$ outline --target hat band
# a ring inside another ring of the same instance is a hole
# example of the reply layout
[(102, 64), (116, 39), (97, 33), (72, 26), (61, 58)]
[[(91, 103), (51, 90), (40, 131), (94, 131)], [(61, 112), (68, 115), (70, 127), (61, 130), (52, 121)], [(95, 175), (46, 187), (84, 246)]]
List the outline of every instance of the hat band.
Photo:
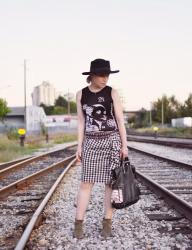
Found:
[(97, 73), (106, 72), (110, 72), (111, 71), (110, 68), (106, 67), (102, 68), (100, 68), (92, 69), (90, 71), (90, 73)]

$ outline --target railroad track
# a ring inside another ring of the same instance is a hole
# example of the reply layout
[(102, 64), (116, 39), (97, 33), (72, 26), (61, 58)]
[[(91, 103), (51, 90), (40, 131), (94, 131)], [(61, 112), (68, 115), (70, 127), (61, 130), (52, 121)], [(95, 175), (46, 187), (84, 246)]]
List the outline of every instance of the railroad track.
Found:
[(131, 159), (132, 163), (136, 166), (137, 171), (137, 175), (139, 179), (152, 189), (155, 193), (162, 197), (172, 206), (183, 215), (192, 221), (192, 165), (180, 161), (180, 162), (145, 151), (143, 151), (134, 147), (129, 147), (131, 151)]
[(163, 137), (157, 137), (157, 138), (150, 136), (144, 136), (134, 135), (128, 134), (127, 139), (129, 141), (134, 141), (138, 142), (151, 143), (161, 145), (169, 146), (179, 148), (183, 148), (192, 149), (192, 139), (183, 138), (179, 138)]
[[(148, 152), (142, 152), (134, 148), (130, 148), (130, 157), (131, 161), (136, 167), (138, 180), (144, 184), (140, 184), (142, 196), (151, 195), (151, 191), (149, 191), (148, 187), (160, 196), (161, 202), (156, 201), (156, 205), (144, 208), (151, 211), (146, 213), (150, 220), (167, 221), (175, 221), (170, 228), (174, 227), (175, 232), (183, 232), (192, 239), (192, 235), (190, 236), (192, 226), (185, 217), (189, 218), (191, 221), (192, 203), (191, 195), (192, 191), (191, 183), (192, 177), (192, 169), (190, 168), (190, 164), (183, 164), (180, 162), (173, 162), (169, 159), (163, 159), (158, 156), (153, 156)], [(56, 164), (57, 165), (51, 175), (47, 173), (36, 178), (35, 182), (31, 182), (30, 186), (25, 187), (19, 186), (21, 189), (6, 198), (1, 198), (0, 205), (2, 213), (1, 215), (2, 219), (8, 216), (13, 218), (14, 228), (6, 222), (7, 228), (6, 234), (0, 238), (0, 243), (3, 239), (2, 247), (0, 244), (0, 249), (13, 249), (12, 247), (17, 245), (16, 250), (24, 249), (31, 234), (33, 229), (38, 226), (42, 218), (43, 211), (49, 199), (66, 172), (68, 171), (75, 161), (74, 155), (68, 157), (63, 161)], [(180, 213), (168, 213), (169, 209), (168, 207), (163, 212), (157, 211), (162, 207), (158, 204), (162, 203), (162, 197)], [(177, 198), (176, 205), (169, 193), (174, 193)], [(63, 166), (64, 164), (68, 164), (68, 165), (63, 173)], [(51, 185), (57, 180), (53, 176), (59, 177), (54, 186)], [(178, 197), (182, 198), (182, 202), (178, 203)], [(160, 227), (163, 233), (166, 231), (165, 228)], [(177, 178), (181, 179), (182, 175), (183, 182), (179, 182)], [(50, 192), (46, 191), (52, 186)], [(15, 216), (19, 219), (15, 222)], [(170, 223), (169, 222), (167, 227), (170, 227)], [(74, 242), (71, 238), (71, 244)], [(49, 228), (52, 230), (53, 225)], [(188, 208), (186, 210), (186, 202)], [(29, 220), (28, 226), (26, 225)], [(42, 240), (41, 244), (44, 244)]]
[[(83, 249), (139, 249), (143, 250), (150, 249), (191, 249), (192, 245), (190, 241), (192, 238), (191, 229), (192, 231), (192, 223), (182, 215), (178, 213), (167, 205), (162, 199), (158, 199), (149, 189), (145, 184), (139, 183), (141, 190), (141, 200), (137, 203), (129, 208), (115, 211), (113, 224), (115, 224), (114, 233), (113, 237), (106, 241), (101, 238), (99, 229), (102, 216), (102, 201), (101, 197), (103, 192), (101, 186), (95, 185), (97, 195), (93, 195), (88, 208), (86, 216), (85, 229), (86, 234), (84, 240), (78, 241), (73, 238), (73, 226), (75, 210), (74, 203), (76, 197), (80, 174), (80, 167), (75, 167), (62, 183), (45, 208), (43, 212), (44, 219), (39, 227), (32, 231), (31, 236), (26, 245), (26, 249)], [(20, 242), (24, 241), (24, 235)], [(169, 248), (171, 242), (173, 248)], [(132, 150), (130, 154), (134, 157)], [(18, 247), (16, 250), (23, 249)], [(183, 248), (187, 246), (190, 248)]]
[[(154, 132), (136, 132), (132, 130), (128, 129), (126, 129), (127, 134), (133, 136), (137, 136), (150, 137), (154, 137)], [(167, 138), (165, 139), (169, 138), (176, 139), (192, 140), (192, 136), (191, 138), (187, 137), (180, 137), (182, 136), (177, 137), (173, 135), (165, 135), (167, 136), (159, 134), (158, 133), (158, 137), (161, 138)]]
[(71, 144), (71, 146), (67, 147), (65, 147), (62, 149), (52, 151), (33, 157), (30, 158), (0, 170), (0, 198), (4, 196), (9, 192), (15, 187), (20, 184), (22, 184), (25, 180), (27, 181), (34, 174), (47, 168), (47, 165), (58, 162), (63, 158), (64, 153), (66, 157), (70, 155), (71, 155), (71, 148), (73, 148), (75, 144)]
[(0, 171), (0, 179), (1, 183), (0, 196), (0, 249), (13, 249), (16, 245), (31, 216), (40, 203), (45, 197), (52, 186), (63, 171), (71, 161), (75, 159), (76, 144), (71, 144), (71, 145), (57, 151), (54, 151), (35, 157), (26, 160), (8, 167)]
[(11, 161), (3, 163), (0, 163), (0, 170), (4, 169), (10, 166), (14, 165), (18, 163), (26, 160), (32, 157), (29, 157), (31, 156), (27, 157), (26, 157)]

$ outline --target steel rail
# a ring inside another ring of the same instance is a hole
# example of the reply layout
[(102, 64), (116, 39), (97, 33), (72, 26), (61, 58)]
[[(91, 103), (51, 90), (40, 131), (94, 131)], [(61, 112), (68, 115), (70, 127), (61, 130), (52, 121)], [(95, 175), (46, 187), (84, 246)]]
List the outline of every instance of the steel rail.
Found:
[[(139, 136), (150, 137), (154, 137), (154, 132), (139, 132), (131, 131), (128, 129), (126, 129), (127, 135), (134, 136)], [(192, 137), (187, 137), (170, 135), (165, 135), (167, 136), (158, 133), (158, 137), (160, 138), (164, 138), (177, 139), (192, 140)]]
[(144, 154), (147, 155), (151, 156), (155, 158), (167, 161), (171, 163), (178, 164), (188, 169), (192, 169), (192, 165), (181, 161), (177, 161), (173, 159), (158, 155), (155, 154), (148, 151), (139, 149), (133, 146), (128, 146), (128, 149), (131, 149)]
[(72, 156), (65, 158), (65, 159), (51, 165), (46, 168), (39, 171), (21, 179), (4, 187), (0, 189), (0, 198), (4, 198), (5, 197), (11, 193), (12, 193), (16, 190), (24, 186), (24, 184), (30, 183), (29, 182), (37, 177), (38, 177), (50, 171), (55, 168), (62, 166), (64, 164), (66, 164), (66, 162), (71, 160), (71, 159), (75, 157), (75, 155), (72, 155)]
[[(136, 170), (136, 176), (150, 187), (153, 192), (163, 197), (166, 201), (168, 203), (172, 206), (179, 212), (182, 214), (184, 214), (188, 219), (192, 221), (192, 207), (189, 203), (184, 200), (180, 198), (175, 194), (166, 188), (159, 184), (151, 178), (140, 172), (141, 171)], [(178, 161), (168, 158), (154, 154), (147, 151), (144, 151), (135, 147), (131, 146), (128, 146), (128, 148), (138, 152), (141, 153), (145, 154), (152, 157), (170, 162), (171, 163), (178, 164), (188, 169), (192, 169), (192, 165), (182, 162)]]
[(179, 212), (185, 216), (187, 218), (192, 221), (192, 206), (188, 203), (187, 202), (180, 198), (172, 192), (167, 189), (159, 184), (140, 172), (141, 171), (136, 170), (136, 176), (146, 184), (152, 191), (158, 195), (159, 195), (164, 198), (166, 202), (172, 206)]
[(75, 143), (73, 143), (69, 145), (67, 145), (60, 149), (50, 151), (37, 156), (35, 156), (15, 164), (8, 167), (4, 169), (0, 170), (0, 178), (6, 174), (8, 172), (18, 168), (23, 167), (32, 162), (40, 159), (46, 156), (62, 151), (68, 148), (69, 148), (73, 147), (77, 145), (76, 141)]
[(45, 207), (49, 200), (52, 196), (58, 186), (65, 175), (71, 167), (76, 161), (76, 159), (75, 159), (73, 160), (72, 160), (60, 175), (53, 185), (50, 190), (45, 197), (39, 206), (36, 210), (29, 222), (24, 231), (21, 237), (16, 246), (15, 250), (23, 250), (34, 228), (37, 227), (40, 222), (42, 218), (42, 213)]
[(1, 170), (15, 164), (23, 161), (28, 159), (32, 157), (33, 156), (27, 156), (29, 157), (24, 157), (19, 159), (6, 162), (0, 163), (0, 170)]
[(179, 141), (169, 141), (161, 140), (161, 139), (160, 137), (158, 141), (158, 138), (153, 138), (155, 139), (150, 138), (150, 139), (146, 137), (147, 138), (137, 138), (133, 136), (129, 135), (127, 137), (128, 142), (129, 141), (142, 142), (147, 143), (151, 143), (160, 145), (164, 145), (173, 147), (182, 148), (192, 149), (192, 143), (183, 142)]

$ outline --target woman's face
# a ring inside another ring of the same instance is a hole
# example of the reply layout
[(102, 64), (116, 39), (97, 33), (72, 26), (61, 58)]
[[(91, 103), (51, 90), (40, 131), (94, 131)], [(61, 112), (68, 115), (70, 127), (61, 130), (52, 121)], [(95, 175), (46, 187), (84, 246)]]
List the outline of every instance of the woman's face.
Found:
[(95, 75), (96, 74), (92, 75), (91, 83), (94, 84), (95, 87), (102, 88), (105, 86), (106, 86), (107, 83), (109, 78), (109, 74), (105, 74), (107, 73), (103, 74), (99, 74)]

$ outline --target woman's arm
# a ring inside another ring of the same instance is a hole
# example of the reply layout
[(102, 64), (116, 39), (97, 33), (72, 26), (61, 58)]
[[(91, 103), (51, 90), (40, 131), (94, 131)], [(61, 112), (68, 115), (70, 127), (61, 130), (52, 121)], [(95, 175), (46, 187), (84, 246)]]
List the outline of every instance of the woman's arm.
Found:
[(121, 139), (122, 145), (121, 154), (123, 158), (127, 157), (128, 156), (127, 139), (126, 131), (124, 123), (124, 120), (123, 111), (119, 96), (116, 90), (112, 88), (112, 92), (111, 93), (113, 101), (115, 115), (117, 122)]
[(81, 156), (82, 146), (84, 135), (85, 122), (85, 118), (82, 110), (81, 100), (82, 90), (81, 90), (77, 92), (76, 97), (77, 110), (78, 122), (78, 146), (76, 156), (77, 160), (81, 161)]

